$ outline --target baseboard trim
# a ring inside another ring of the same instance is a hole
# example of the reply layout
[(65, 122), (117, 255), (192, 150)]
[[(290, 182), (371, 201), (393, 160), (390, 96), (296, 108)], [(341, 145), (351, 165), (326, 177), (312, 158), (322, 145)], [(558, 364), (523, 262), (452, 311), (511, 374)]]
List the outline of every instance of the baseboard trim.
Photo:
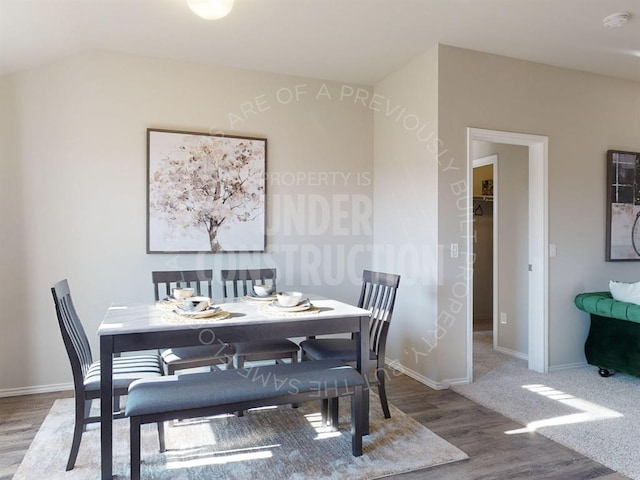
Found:
[(62, 384), (55, 384), (18, 388), (6, 389), (0, 390), (0, 398), (35, 394), (56, 392), (63, 391), (73, 390), (73, 383), (64, 383)]
[[(579, 362), (581, 363), (567, 364), (553, 366), (549, 366), (549, 372), (565, 370), (580, 368), (586, 367), (590, 365), (586, 362)], [(596, 368), (598, 367), (594, 367), (594, 369)]]
[(449, 388), (449, 387), (452, 384), (448, 382), (436, 382), (429, 378), (409, 368), (408, 368), (396, 361), (391, 361), (385, 360), (385, 365), (398, 372), (406, 375), (431, 388), (435, 390), (441, 390)]
[(504, 347), (497, 346), (493, 349), (504, 354), (511, 356), (524, 360), (528, 360), (528, 355), (514, 350), (509, 349)]

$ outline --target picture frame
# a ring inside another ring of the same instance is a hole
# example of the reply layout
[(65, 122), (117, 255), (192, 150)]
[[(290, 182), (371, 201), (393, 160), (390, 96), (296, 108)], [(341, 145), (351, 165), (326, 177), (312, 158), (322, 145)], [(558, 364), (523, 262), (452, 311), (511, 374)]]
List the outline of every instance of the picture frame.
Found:
[(610, 149), (607, 153), (607, 196), (606, 219), (606, 261), (640, 261), (640, 153)]
[(266, 176), (267, 138), (261, 138), (148, 128), (147, 133), (147, 253), (205, 253), (264, 252), (266, 248)]

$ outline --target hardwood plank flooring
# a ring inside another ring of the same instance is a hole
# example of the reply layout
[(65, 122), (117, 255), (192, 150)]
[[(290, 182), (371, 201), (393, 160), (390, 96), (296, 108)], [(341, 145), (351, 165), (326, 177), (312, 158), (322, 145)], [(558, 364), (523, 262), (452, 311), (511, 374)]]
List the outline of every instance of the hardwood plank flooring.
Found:
[(73, 392), (69, 391), (51, 393), (0, 398), (0, 480), (8, 480), (12, 478), (51, 407), (56, 399), (73, 397)]
[[(468, 460), (389, 477), (396, 480), (432, 479), (445, 480), (514, 479), (582, 479), (621, 480), (626, 478), (594, 461), (535, 433), (516, 435), (506, 435), (505, 431), (517, 429), (520, 425), (497, 413), (483, 407), (450, 390), (435, 391), (406, 376), (391, 374), (388, 381), (388, 400), (401, 410), (468, 454)], [(0, 398), (0, 480), (11, 479), (55, 399), (71, 397), (72, 391), (14, 397)]]
[(389, 375), (387, 391), (388, 399), (398, 408), (469, 455), (469, 460), (434, 467), (420, 471), (388, 477), (397, 480), (420, 479), (456, 480), (501, 479), (538, 479), (579, 480), (584, 479), (621, 480), (627, 478), (596, 462), (537, 433), (506, 435), (506, 431), (518, 429), (521, 425), (450, 390), (435, 391), (404, 375)]

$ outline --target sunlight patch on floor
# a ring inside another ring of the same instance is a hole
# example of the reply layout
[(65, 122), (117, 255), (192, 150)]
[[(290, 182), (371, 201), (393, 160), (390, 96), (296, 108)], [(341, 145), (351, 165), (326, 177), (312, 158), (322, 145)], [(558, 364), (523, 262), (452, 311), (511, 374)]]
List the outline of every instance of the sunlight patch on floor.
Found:
[(241, 462), (269, 458), (273, 457), (272, 449), (280, 447), (279, 444), (265, 446), (248, 448), (244, 449), (214, 452), (208, 451), (198, 451), (202, 449), (181, 450), (180, 452), (166, 452), (167, 456), (166, 469), (177, 469), (220, 464), (226, 464), (236, 462)]
[(528, 423), (524, 428), (504, 432), (509, 435), (534, 432), (543, 427), (564, 425), (603, 420), (622, 417), (623, 414), (594, 403), (587, 401), (553, 388), (540, 384), (522, 385), (526, 390), (557, 401), (581, 412)]

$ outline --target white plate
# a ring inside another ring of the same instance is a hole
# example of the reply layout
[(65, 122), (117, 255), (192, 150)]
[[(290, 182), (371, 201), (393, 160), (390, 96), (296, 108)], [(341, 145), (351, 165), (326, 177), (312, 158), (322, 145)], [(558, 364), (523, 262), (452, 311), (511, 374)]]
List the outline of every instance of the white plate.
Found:
[(248, 292), (247, 297), (253, 300), (267, 301), (271, 301), (275, 299), (276, 299), (276, 295), (274, 294), (268, 296), (262, 297), (255, 294), (255, 292)]
[(310, 309), (312, 305), (308, 298), (301, 301), (297, 306), (287, 307), (282, 306), (276, 301), (274, 301), (268, 305), (276, 310), (293, 312), (304, 311)]
[(221, 311), (220, 307), (209, 307), (202, 311), (192, 311), (186, 310), (180, 307), (174, 308), (174, 312), (180, 315), (194, 317), (204, 318), (215, 315)]

